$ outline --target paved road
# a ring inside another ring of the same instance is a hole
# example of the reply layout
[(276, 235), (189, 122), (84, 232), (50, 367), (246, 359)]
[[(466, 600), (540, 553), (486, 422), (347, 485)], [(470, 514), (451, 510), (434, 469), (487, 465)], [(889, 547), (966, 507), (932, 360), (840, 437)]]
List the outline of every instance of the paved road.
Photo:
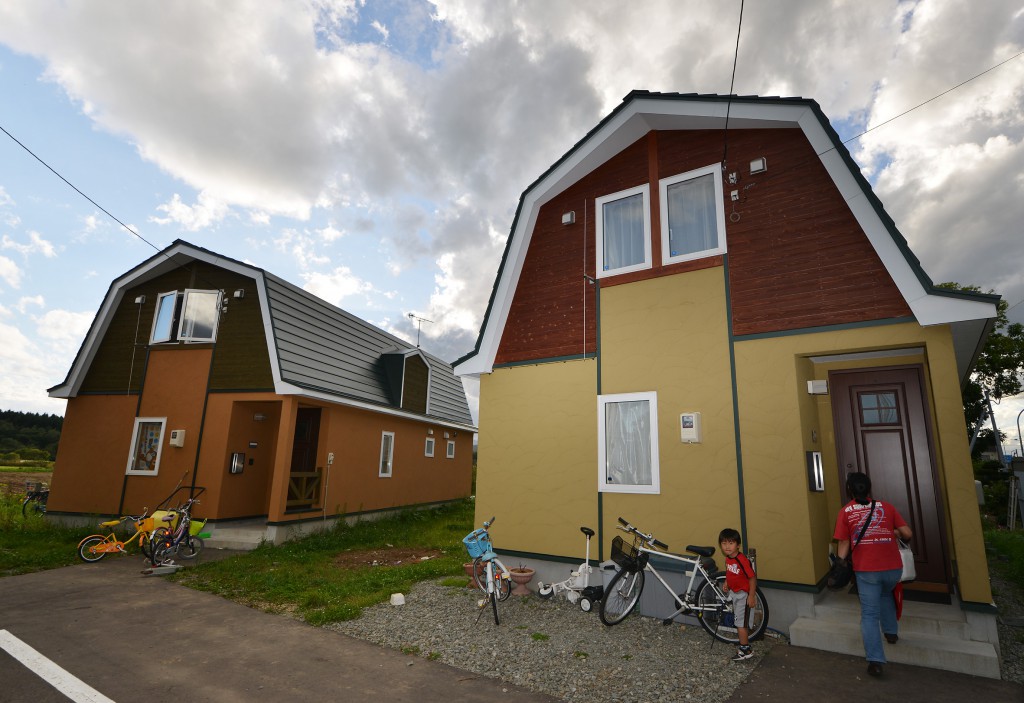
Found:
[[(159, 577), (141, 575), (142, 561), (137, 557), (109, 557), (101, 562), (0, 579), (0, 628), (56, 664), (92, 690), (117, 703), (176, 701), (229, 703), (263, 701), (435, 701), (456, 699), (492, 703), (499, 698), (519, 703), (550, 702), (552, 698), (420, 658), (416, 658), (283, 617), (262, 613), (215, 596), (178, 586)], [(69, 700), (0, 646), (0, 701), (46, 703)], [(103, 700), (83, 691), (79, 700)]]

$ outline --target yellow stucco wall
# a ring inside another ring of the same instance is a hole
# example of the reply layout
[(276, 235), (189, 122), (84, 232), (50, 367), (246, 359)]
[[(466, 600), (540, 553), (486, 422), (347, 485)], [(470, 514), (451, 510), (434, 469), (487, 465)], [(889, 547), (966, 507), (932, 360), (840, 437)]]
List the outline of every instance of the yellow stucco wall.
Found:
[[(575, 558), (582, 549), (581, 524), (596, 528), (600, 511), (604, 560), (620, 515), (680, 551), (688, 544), (714, 544), (723, 526), (741, 528), (736, 447), (741, 446), (748, 545), (758, 550), (758, 568), (761, 579), (813, 587), (824, 577), (835, 517), (841, 502), (830, 396), (809, 396), (806, 381), (827, 378), (830, 370), (919, 364), (924, 368), (925, 390), (951, 560), (955, 560), (961, 598), (977, 603), (991, 600), (952, 341), (948, 326), (922, 327), (914, 322), (735, 341), (738, 418), (742, 442), (736, 440), (723, 268), (716, 268), (603, 288), (600, 293), (600, 391), (603, 395), (657, 391), (661, 491), (656, 495), (603, 492), (598, 498), (597, 433), (598, 362), (591, 359), (500, 368), (482, 377), (476, 523), (497, 515), (493, 535), (498, 549)], [(822, 451), (826, 491), (820, 494), (807, 489), (806, 456), (807, 451)], [(679, 417), (681, 412), (701, 412), (703, 436), (700, 445), (680, 442)], [(836, 360), (836, 356), (885, 350), (883, 357)]]

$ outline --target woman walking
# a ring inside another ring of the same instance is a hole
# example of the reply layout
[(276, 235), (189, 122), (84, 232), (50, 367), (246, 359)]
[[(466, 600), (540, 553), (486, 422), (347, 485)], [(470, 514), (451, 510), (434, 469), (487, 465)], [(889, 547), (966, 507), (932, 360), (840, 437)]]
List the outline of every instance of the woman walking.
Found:
[(902, 574), (902, 562), (896, 535), (905, 541), (911, 539), (912, 533), (905, 521), (892, 504), (871, 498), (871, 480), (865, 473), (854, 472), (847, 475), (846, 489), (852, 500), (841, 509), (837, 517), (834, 539), (838, 540), (837, 557), (844, 559), (851, 555), (861, 609), (861, 630), (868, 667), (868, 675), (881, 677), (886, 660), (882, 640), (882, 633), (890, 644), (898, 641), (898, 624), (893, 590), (900, 582)]

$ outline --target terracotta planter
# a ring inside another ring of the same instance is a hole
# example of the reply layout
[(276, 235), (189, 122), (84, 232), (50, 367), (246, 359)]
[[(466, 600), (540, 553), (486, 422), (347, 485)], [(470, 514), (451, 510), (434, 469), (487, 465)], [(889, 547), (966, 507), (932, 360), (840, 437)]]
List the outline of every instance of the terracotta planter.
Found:
[(530, 595), (531, 591), (526, 586), (535, 574), (535, 570), (527, 567), (519, 567), (510, 570), (511, 579), (517, 584), (511, 593), (514, 595)]
[[(463, 568), (469, 580), (466, 587), (469, 588), (478, 588), (473, 578), (473, 570), (474, 564), (470, 562), (463, 564)], [(479, 575), (481, 582), (483, 579), (483, 569), (481, 564)]]

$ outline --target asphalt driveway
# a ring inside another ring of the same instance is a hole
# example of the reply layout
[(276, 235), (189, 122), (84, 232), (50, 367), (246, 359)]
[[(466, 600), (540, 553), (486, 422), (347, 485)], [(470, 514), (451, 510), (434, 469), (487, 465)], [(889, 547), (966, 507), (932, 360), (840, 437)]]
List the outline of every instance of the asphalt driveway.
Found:
[[(259, 701), (354, 700), (423, 702), (435, 700), (549, 702), (552, 698), (420, 658), (412, 657), (280, 616), (263, 613), (209, 594), (182, 587), (157, 576), (141, 576), (143, 562), (137, 557), (108, 557), (101, 562), (0, 579), (0, 701), (44, 703), (75, 701), (175, 701), (231, 703)], [(41, 678), (50, 667), (69, 675), (56, 680), (72, 694), (67, 697)], [(10, 654), (18, 650), (29, 666)], [(31, 649), (46, 659), (32, 659)]]

